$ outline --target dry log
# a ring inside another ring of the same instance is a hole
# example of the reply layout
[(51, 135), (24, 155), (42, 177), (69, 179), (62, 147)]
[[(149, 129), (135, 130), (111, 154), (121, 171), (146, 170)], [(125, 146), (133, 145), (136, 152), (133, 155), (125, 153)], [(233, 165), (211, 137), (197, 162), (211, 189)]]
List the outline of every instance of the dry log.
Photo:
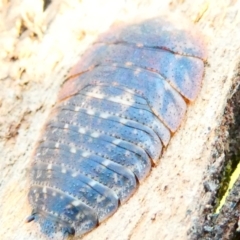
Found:
[(173, 15), (179, 13), (184, 15), (197, 25), (206, 37), (208, 56), (201, 93), (195, 102), (189, 106), (186, 118), (166, 149), (160, 163), (151, 173), (131, 199), (118, 210), (115, 214), (93, 231), (83, 237), (84, 240), (97, 239), (117, 239), (121, 240), (148, 239), (213, 239), (213, 237), (205, 235), (207, 229), (205, 224), (206, 214), (212, 211), (218, 184), (213, 181), (213, 174), (218, 175), (225, 159), (222, 141), (224, 133), (221, 124), (225, 106), (239, 80), (240, 40), (240, 1), (234, 0), (225, 1), (195, 0), (162, 1), (156, 0), (131, 0), (127, 1), (95, 0), (82, 1), (72, 0), (35, 1), (27, 0), (1, 0), (0, 5), (0, 121), (0, 149), (1, 153), (0, 166), (0, 238), (5, 240), (38, 239), (46, 239), (36, 223), (25, 224), (25, 220), (31, 211), (27, 196), (29, 185), (28, 175), (33, 148), (51, 108), (54, 104), (59, 90), (69, 69), (75, 64), (83, 52), (101, 32), (105, 31), (113, 22), (122, 20), (126, 21), (136, 15), (153, 16), (168, 12)]

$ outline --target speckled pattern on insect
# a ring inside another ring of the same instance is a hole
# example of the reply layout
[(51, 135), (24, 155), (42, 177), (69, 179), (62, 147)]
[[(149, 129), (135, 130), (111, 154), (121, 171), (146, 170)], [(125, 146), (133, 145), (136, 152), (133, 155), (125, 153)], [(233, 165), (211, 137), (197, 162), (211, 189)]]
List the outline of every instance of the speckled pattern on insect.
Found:
[(29, 194), (29, 199), (34, 211), (27, 221), (37, 220), (40, 224), (42, 231), (50, 237), (59, 231), (65, 234), (83, 234), (91, 230), (115, 212), (135, 191), (139, 182), (143, 181), (149, 173), (152, 167), (158, 163), (162, 153), (162, 149), (167, 146), (172, 135), (179, 127), (186, 111), (187, 103), (195, 99), (200, 89), (203, 75), (205, 54), (204, 45), (198, 34), (190, 26), (189, 29), (176, 26), (164, 18), (159, 17), (151, 19), (115, 26), (108, 32), (102, 35), (83, 56), (80, 61), (72, 70), (69, 78), (59, 95), (59, 101), (52, 113), (45, 127), (44, 133), (36, 148), (31, 173), (31, 186)]

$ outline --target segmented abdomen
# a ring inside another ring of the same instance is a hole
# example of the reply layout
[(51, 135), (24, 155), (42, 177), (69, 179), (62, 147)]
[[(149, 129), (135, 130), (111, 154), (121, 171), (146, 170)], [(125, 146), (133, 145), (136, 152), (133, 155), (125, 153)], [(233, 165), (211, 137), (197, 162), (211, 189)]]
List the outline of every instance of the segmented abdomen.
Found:
[(115, 212), (121, 203), (125, 202), (135, 192), (138, 182), (142, 181), (149, 173), (152, 166), (158, 163), (163, 149), (169, 142), (171, 135), (179, 126), (186, 111), (186, 100), (194, 100), (200, 89), (204, 66), (203, 60), (205, 56), (203, 47), (198, 40), (198, 36), (176, 28), (161, 18), (156, 18), (126, 26), (114, 28), (108, 33), (101, 36), (98, 40), (85, 54), (80, 62), (72, 71), (68, 80), (60, 93), (59, 102), (53, 111), (46, 125), (44, 133), (35, 153), (31, 176), (32, 184), (29, 194), (29, 198), (34, 210), (30, 220), (35, 219), (39, 221), (44, 232), (50, 235), (61, 228), (65, 232), (72, 233), (76, 232), (82, 234), (89, 231)]

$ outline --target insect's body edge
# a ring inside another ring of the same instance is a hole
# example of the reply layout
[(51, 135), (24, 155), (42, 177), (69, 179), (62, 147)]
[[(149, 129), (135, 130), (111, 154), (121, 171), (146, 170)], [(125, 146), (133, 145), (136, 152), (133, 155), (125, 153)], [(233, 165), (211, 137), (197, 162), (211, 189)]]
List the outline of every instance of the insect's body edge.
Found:
[[(109, 38), (105, 35), (87, 52), (83, 59), (73, 72), (74, 78), (67, 81), (60, 95), (58, 104), (55, 109), (52, 117), (46, 125), (44, 134), (35, 152), (31, 176), (32, 184), (29, 193), (29, 198), (34, 210), (28, 221), (36, 220), (40, 222), (43, 232), (50, 236), (60, 230), (70, 233), (84, 234), (94, 228), (117, 210), (120, 203), (126, 202), (136, 190), (139, 182), (143, 181), (150, 172), (152, 165), (157, 164), (161, 156), (163, 147), (167, 146), (172, 133), (178, 128), (185, 114), (187, 105), (184, 99), (194, 100), (200, 88), (203, 71), (202, 53), (198, 56), (189, 58), (186, 53), (175, 56), (173, 52), (177, 49), (187, 51), (187, 46), (191, 45), (191, 55), (196, 51), (192, 47), (194, 43), (188, 42), (186, 46), (181, 43), (171, 52), (162, 48), (155, 51), (143, 47), (147, 36), (143, 34), (143, 43), (139, 42), (134, 46), (134, 54), (128, 44), (110, 47), (110, 42), (117, 37), (110, 34)], [(146, 26), (155, 29), (156, 19), (146, 21)], [(120, 39), (124, 39), (125, 27), (119, 34)], [(133, 32), (141, 26), (133, 25)], [(133, 37), (132, 33), (125, 38), (129, 39)], [(141, 33), (135, 40), (141, 39)], [(106, 44), (102, 43), (102, 39), (105, 39)], [(166, 42), (163, 38), (161, 44)], [(157, 39), (152, 39), (154, 44)], [(202, 52), (198, 48), (196, 52)], [(169, 32), (168, 41), (171, 37)]]

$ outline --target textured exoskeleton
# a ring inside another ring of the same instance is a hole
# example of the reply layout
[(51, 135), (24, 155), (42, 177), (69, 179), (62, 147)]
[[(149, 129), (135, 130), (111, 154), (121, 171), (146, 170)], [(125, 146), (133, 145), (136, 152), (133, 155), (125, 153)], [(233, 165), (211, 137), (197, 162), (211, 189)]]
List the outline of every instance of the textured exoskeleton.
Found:
[(152, 166), (158, 163), (164, 147), (168, 145), (171, 136), (178, 128), (186, 112), (187, 102), (194, 100), (200, 90), (204, 69), (205, 50), (198, 34), (191, 29), (187, 30), (174, 25), (164, 18), (155, 18), (142, 21), (137, 21), (129, 25), (114, 26), (108, 33), (102, 35), (84, 55), (80, 61), (72, 70), (69, 78), (59, 95), (59, 101), (46, 124), (44, 133), (35, 151), (31, 175), (31, 186), (29, 194), (29, 199), (34, 211), (27, 221), (35, 220), (39, 221), (42, 229), (46, 234), (51, 235), (60, 230), (70, 234), (82, 234), (91, 230), (115, 212), (121, 203), (125, 202), (134, 192), (137, 186), (149, 173)]

